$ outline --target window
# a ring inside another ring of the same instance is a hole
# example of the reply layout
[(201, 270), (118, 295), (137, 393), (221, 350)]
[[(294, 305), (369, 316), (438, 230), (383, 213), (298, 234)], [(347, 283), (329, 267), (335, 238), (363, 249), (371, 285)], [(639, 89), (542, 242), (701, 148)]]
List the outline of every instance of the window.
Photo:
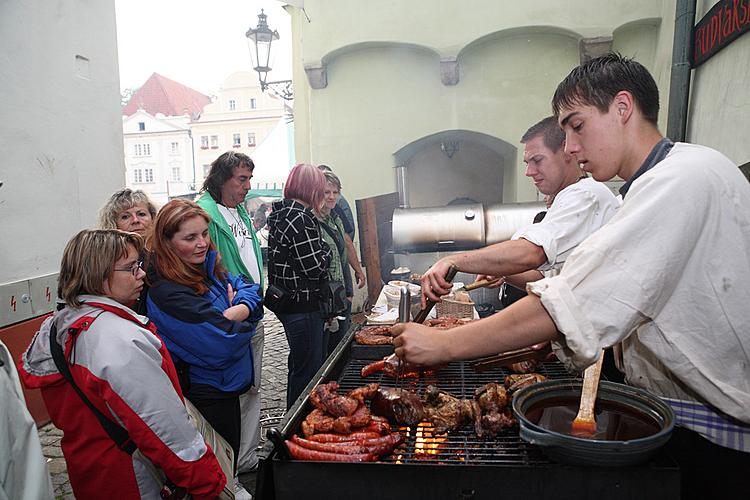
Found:
[(217, 149), (218, 147), (218, 135), (212, 135), (211, 138), (211, 149)]
[(171, 180), (174, 182), (180, 182), (181, 180), (181, 169), (179, 166), (175, 166), (171, 168)]
[(209, 145), (209, 140), (208, 136), (201, 136), (201, 149), (208, 149)]
[(203, 164), (203, 177), (205, 178), (209, 175), (211, 167), (211, 165), (209, 164)]
[(177, 142), (171, 142), (170, 145), (170, 153), (174, 155), (179, 154), (179, 143)]
[(134, 169), (133, 174), (133, 182), (136, 183), (142, 183), (143, 181), (142, 174), (142, 170), (140, 169)]
[(257, 105), (257, 103), (256, 98), (251, 98), (250, 101), (250, 109), (256, 109)]
[(144, 182), (147, 183), (153, 183), (153, 169), (151, 168), (145, 168), (144, 171)]
[(233, 134), (233, 147), (238, 148), (236, 147), (241, 147), (241, 139), (240, 134)]
[(134, 144), (134, 156), (138, 157), (143, 156), (150, 156), (151, 154), (150, 144)]
[(248, 133), (248, 146), (255, 146), (256, 144), (255, 133)]
[(145, 131), (145, 122), (138, 122), (138, 130), (141, 131)]
[(229, 109), (231, 110), (235, 110), (236, 108), (236, 101), (232, 99), (230, 99), (228, 103), (229, 103)]

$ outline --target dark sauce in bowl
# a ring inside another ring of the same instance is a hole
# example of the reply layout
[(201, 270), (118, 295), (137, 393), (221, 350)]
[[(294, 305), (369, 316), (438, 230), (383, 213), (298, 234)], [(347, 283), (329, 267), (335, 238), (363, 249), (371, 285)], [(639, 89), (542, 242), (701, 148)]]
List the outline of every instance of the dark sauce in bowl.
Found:
[[(595, 410), (597, 430), (589, 439), (619, 441), (625, 441), (647, 437), (658, 433), (661, 429), (660, 424), (652, 417), (635, 408), (614, 402), (597, 399)], [(531, 406), (525, 413), (526, 418), (533, 423), (547, 430), (561, 434), (571, 435), (572, 423), (578, 412), (580, 397), (571, 396), (551, 398), (539, 402)]]

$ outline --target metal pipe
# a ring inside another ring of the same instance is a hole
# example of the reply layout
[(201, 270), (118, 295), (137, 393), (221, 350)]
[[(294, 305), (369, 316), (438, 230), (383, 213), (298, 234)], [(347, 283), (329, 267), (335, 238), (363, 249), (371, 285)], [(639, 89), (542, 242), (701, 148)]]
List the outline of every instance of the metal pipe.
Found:
[(668, 110), (667, 135), (670, 139), (676, 142), (684, 142), (686, 137), (687, 123), (690, 89), (692, 39), (695, 22), (696, 0), (677, 0), (676, 4), (674, 36)]
[(397, 188), (399, 196), (399, 208), (408, 208), (409, 206), (408, 186), (407, 177), (408, 174), (406, 165), (400, 165), (395, 167), (396, 175), (396, 180)]

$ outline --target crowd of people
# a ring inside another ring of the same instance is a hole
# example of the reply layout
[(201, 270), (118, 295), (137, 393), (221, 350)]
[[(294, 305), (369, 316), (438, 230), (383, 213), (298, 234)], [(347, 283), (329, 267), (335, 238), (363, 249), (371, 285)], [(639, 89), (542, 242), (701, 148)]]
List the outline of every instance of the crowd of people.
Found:
[[(244, 153), (226, 152), (214, 160), (197, 202), (175, 198), (158, 210), (144, 192), (125, 189), (115, 192), (100, 211), (99, 228), (80, 231), (66, 246), (60, 267), (57, 311), (45, 321), (19, 362), (20, 375), (27, 387), (40, 389), (53, 423), (65, 433), (61, 444), (74, 494), (80, 498), (146, 498), (185, 493), (195, 498), (218, 498), (227, 489), (240, 499), (252, 498), (239, 481), (236, 474), (257, 470), (260, 432), (264, 265), (256, 229), (244, 206), (256, 165)], [(290, 346), (287, 405), (293, 404), (339, 339), (328, 332), (339, 319), (347, 329), (352, 305), (324, 314), (320, 292), (336, 282), (343, 291), (351, 262), (360, 288), (365, 278), (336, 207), (342, 184), (329, 169), (300, 164), (291, 170), (283, 198), (269, 218), (272, 242), (268, 267), (270, 282), (287, 287), (289, 307), (277, 310)], [(222, 471), (219, 458), (192, 424), (188, 402), (229, 446), (234, 462), (231, 471)]]
[[(239, 498), (249, 498), (235, 474), (257, 468), (264, 305), (282, 322), (289, 347), (286, 408), (293, 406), (349, 327), (354, 286), (364, 287), (364, 275), (353, 246), (354, 226), (339, 178), (327, 166), (297, 165), (290, 172), (282, 197), (267, 216), (269, 253), (264, 263), (254, 226), (244, 206), (255, 166), (248, 156), (228, 151), (214, 161), (198, 202), (175, 198), (158, 211), (143, 192), (126, 189), (113, 194), (101, 212), (100, 228), (80, 231), (66, 246), (60, 267), (57, 311), (45, 321), (18, 365), (25, 385), (40, 388), (53, 422), (64, 431), (62, 445), (74, 493), (79, 497), (147, 498), (180, 487), (195, 498), (216, 498), (229, 484)], [(393, 327), (396, 354), (411, 364), (431, 366), (551, 342), (556, 354), (570, 369), (582, 369), (596, 361), (606, 348), (627, 382), (660, 396), (674, 408), (678, 426), (668, 446), (681, 467), (683, 496), (702, 497), (749, 490), (742, 474), (750, 464), (750, 322), (743, 309), (750, 300), (750, 217), (750, 187), (732, 161), (706, 147), (669, 141), (657, 131), (658, 89), (649, 71), (636, 62), (612, 53), (580, 65), (559, 85), (552, 102), (554, 114), (529, 128), (522, 138), (527, 175), (546, 199), (548, 210), (542, 219), (521, 229), (508, 241), (474, 251), (451, 255), (435, 263), (422, 277), (422, 300), (438, 301), (452, 289), (444, 277), (449, 268), (527, 287), (528, 296), (490, 317), (439, 333), (412, 322)], [(184, 402), (187, 398), (233, 450), (234, 469), (226, 475), (213, 451), (191, 423)], [(625, 180), (618, 201), (602, 182), (617, 176)], [(112, 431), (112, 423), (126, 433), (123, 439)]]

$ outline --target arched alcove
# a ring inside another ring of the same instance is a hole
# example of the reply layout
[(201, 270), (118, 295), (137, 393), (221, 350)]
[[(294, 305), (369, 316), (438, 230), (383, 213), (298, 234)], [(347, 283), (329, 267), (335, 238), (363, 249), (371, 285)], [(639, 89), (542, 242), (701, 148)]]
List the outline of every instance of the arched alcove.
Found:
[(405, 181), (398, 189), (405, 189), (409, 207), (445, 206), (459, 199), (465, 199), (484, 204), (498, 203), (503, 201), (503, 186), (513, 179), (513, 163), (516, 157), (516, 148), (502, 139), (482, 133), (468, 130), (446, 130), (415, 140), (402, 148), (394, 154), (397, 165), (405, 167)]

